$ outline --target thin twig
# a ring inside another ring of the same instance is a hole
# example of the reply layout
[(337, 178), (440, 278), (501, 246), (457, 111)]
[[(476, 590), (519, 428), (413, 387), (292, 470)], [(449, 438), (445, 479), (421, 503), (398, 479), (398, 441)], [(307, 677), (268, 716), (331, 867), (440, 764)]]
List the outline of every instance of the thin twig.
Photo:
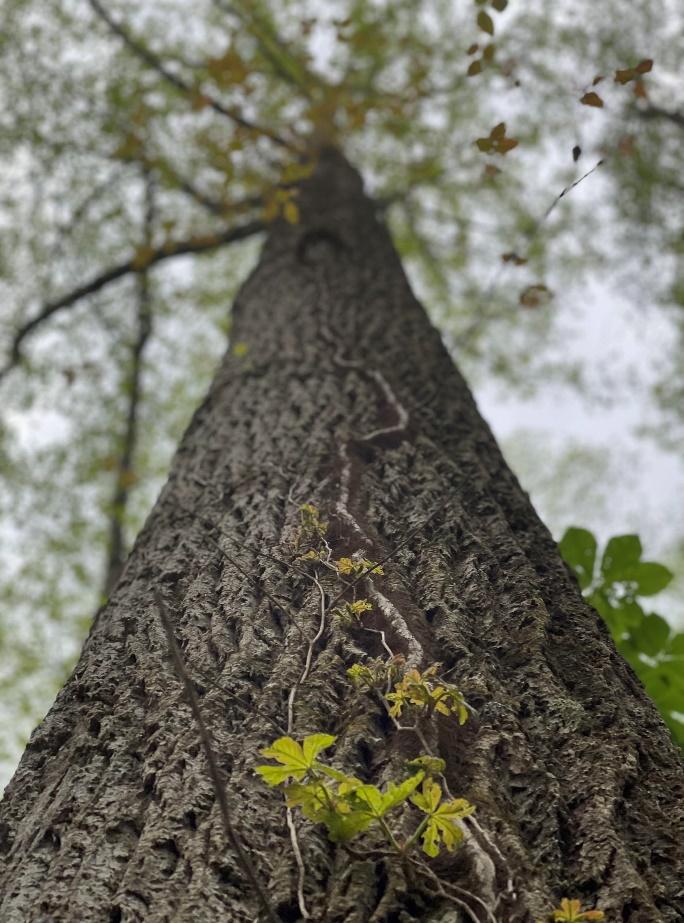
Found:
[(304, 669), (299, 679), (292, 688), (288, 697), (288, 733), (292, 732), (294, 720), (294, 704), (298, 690), (308, 677), (311, 667), (314, 647), (324, 632), (327, 612), (330, 607), (326, 607), (325, 592), (317, 577), (309, 575), (310, 579), (315, 583), (319, 591), (320, 597), (320, 621), (318, 630), (316, 634), (309, 642), (305, 659), (305, 664)]
[(256, 875), (253, 857), (249, 856), (233, 824), (222, 777), (213, 748), (210, 734), (203, 718), (198, 698), (192, 682), (186, 670), (182, 655), (176, 639), (168, 611), (159, 591), (154, 589), (153, 594), (167, 639), (176, 672), (183, 686), (197, 726), (207, 761), (209, 772), (219, 805), (226, 836), (237, 856), (240, 866), (253, 887), (264, 912), (271, 923), (282, 923), (261, 883)]
[(304, 920), (311, 919), (306, 903), (304, 891), (304, 887), (306, 876), (306, 870), (298, 838), (297, 832), (291, 807), (287, 806), (286, 811), (287, 824), (289, 829), (290, 839), (298, 870), (297, 889), (297, 895), (298, 903), (301, 915)]
[[(309, 577), (317, 586), (320, 596), (320, 622), (318, 631), (308, 644), (304, 668), (299, 678), (291, 688), (288, 696), (287, 711), (288, 718), (287, 723), (288, 735), (292, 734), (294, 722), (294, 706), (298, 690), (308, 677), (311, 667), (314, 647), (322, 635), (325, 628), (327, 610), (325, 592), (316, 576)], [(290, 807), (287, 807), (287, 820), (292, 844), (298, 868), (298, 903), (302, 917), (306, 920), (311, 918), (305, 903), (304, 889), (306, 870), (299, 845), (296, 828)]]

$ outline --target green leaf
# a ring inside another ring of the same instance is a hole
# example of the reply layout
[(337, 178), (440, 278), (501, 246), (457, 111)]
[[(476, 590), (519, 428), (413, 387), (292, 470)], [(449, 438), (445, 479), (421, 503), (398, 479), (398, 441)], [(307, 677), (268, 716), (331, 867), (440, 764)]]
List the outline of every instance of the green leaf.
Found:
[(639, 595), (646, 596), (655, 595), (664, 589), (671, 581), (674, 575), (668, 568), (661, 564), (653, 562), (641, 562), (633, 568), (629, 578), (636, 583), (636, 590)]
[(398, 785), (390, 782), (388, 785), (387, 790), (383, 795), (383, 801), (384, 813), (405, 802), (412, 794), (425, 777), (425, 773), (421, 770), (416, 774)]
[(411, 798), (411, 802), (422, 811), (428, 814), (432, 814), (437, 808), (440, 802), (442, 793), (441, 786), (432, 780), (426, 779), (423, 784), (422, 791)]
[(340, 842), (347, 841), (366, 829), (373, 823), (375, 819), (371, 814), (353, 811), (347, 814), (339, 814), (335, 812), (330, 812), (326, 815), (321, 817), (321, 822), (325, 823), (328, 830), (328, 834), (332, 842)]
[(670, 634), (669, 624), (659, 615), (652, 613), (645, 617), (640, 626), (632, 632), (632, 639), (639, 650), (648, 656), (652, 657), (659, 653), (665, 646)]
[(303, 779), (307, 772), (314, 767), (315, 758), (318, 753), (332, 744), (336, 739), (333, 735), (317, 734), (308, 736), (304, 739), (303, 746), (288, 736), (277, 739), (271, 746), (262, 750), (261, 754), (282, 764), (281, 766), (262, 766), (256, 767), (256, 771), (268, 785), (278, 785), (290, 777), (299, 780)]
[(684, 657), (684, 633), (677, 633), (671, 638), (667, 647), (668, 653), (674, 656)]
[(293, 775), (296, 778), (303, 778), (305, 771), (294, 772), (288, 767), (278, 766), (263, 765), (255, 767), (255, 770), (269, 786), (275, 786), (281, 784)]
[(492, 0), (492, 4), (493, 8), (497, 10), (498, 12), (502, 12), (506, 8), (508, 4), (508, 0)]
[(424, 770), (426, 775), (435, 775), (443, 773), (446, 765), (445, 761), (439, 757), (435, 757), (424, 755), (420, 756), (407, 762), (406, 766), (413, 768), (418, 768)]
[(464, 799), (457, 799), (441, 804), (441, 787), (436, 783), (426, 779), (420, 793), (411, 798), (412, 803), (422, 811), (430, 816), (422, 835), (422, 849), (430, 857), (438, 856), (440, 849), (439, 845), (441, 840), (449, 851), (453, 850), (464, 836), (458, 821), (474, 812), (474, 806)]
[(614, 537), (610, 539), (606, 546), (601, 563), (601, 571), (605, 581), (610, 583), (630, 579), (629, 571), (639, 563), (642, 551), (641, 541), (637, 535), (628, 534)]
[(615, 642), (620, 641), (625, 633), (630, 631), (640, 625), (645, 615), (644, 611), (635, 600), (628, 598), (615, 602), (609, 597), (604, 589), (600, 588), (592, 593), (587, 598), (587, 602), (595, 608), (608, 627)]
[(586, 589), (592, 581), (597, 551), (597, 542), (595, 536), (588, 530), (571, 526), (565, 532), (559, 544), (559, 548), (561, 555), (568, 565), (572, 568), (576, 575), (581, 589)]
[(308, 735), (303, 742), (303, 754), (310, 767), (316, 757), (321, 751), (330, 747), (336, 741), (335, 735), (323, 734)]

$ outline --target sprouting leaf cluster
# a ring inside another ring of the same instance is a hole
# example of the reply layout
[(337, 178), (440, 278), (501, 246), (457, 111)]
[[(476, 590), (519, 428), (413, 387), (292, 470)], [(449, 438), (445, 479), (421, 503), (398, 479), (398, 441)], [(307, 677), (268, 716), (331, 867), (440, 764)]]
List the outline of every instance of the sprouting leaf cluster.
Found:
[(384, 571), (382, 567), (375, 562), (362, 557), (355, 558), (347, 557), (343, 557), (334, 562), (339, 574), (344, 575), (359, 575), (363, 574), (378, 575), (383, 575)]
[[(324, 734), (307, 735), (301, 743), (290, 737), (282, 737), (260, 752), (276, 762), (256, 767), (256, 772), (271, 786), (283, 785), (288, 808), (298, 807), (309, 821), (324, 825), (332, 842), (345, 842), (374, 825), (382, 832), (393, 849), (404, 855), (420, 838), (423, 850), (430, 857), (437, 856), (442, 846), (451, 852), (463, 837), (459, 822), (475, 810), (465, 799), (444, 800), (441, 786), (433, 780), (429, 770), (433, 765), (443, 769), (443, 762), (426, 760), (411, 776), (398, 784), (390, 782), (383, 789), (335, 769), (318, 759), (319, 754), (335, 743), (336, 736)], [(400, 843), (387, 825), (385, 817), (408, 802), (424, 815), (410, 836)]]
[(581, 902), (577, 899), (571, 899), (565, 898), (561, 900), (559, 907), (554, 910), (548, 915), (547, 920), (556, 923), (590, 923), (590, 921), (602, 921), (606, 918), (604, 912), (599, 910), (581, 910)]
[(664, 617), (644, 609), (640, 598), (656, 595), (667, 587), (673, 577), (672, 571), (660, 563), (642, 560), (642, 547), (639, 537), (631, 534), (615, 536), (609, 540), (599, 561), (597, 540), (589, 530), (573, 527), (566, 531), (559, 545), (562, 556), (573, 570), (585, 597), (605, 621), (620, 652), (634, 669), (658, 707), (676, 741), (684, 747), (684, 722), (677, 716), (684, 712), (684, 633), (673, 633)]
[(407, 670), (400, 681), (394, 685), (394, 691), (387, 694), (386, 699), (391, 702), (390, 715), (399, 718), (404, 708), (412, 709), (428, 718), (436, 712), (447, 716), (455, 714), (461, 726), (467, 720), (468, 714), (463, 695), (454, 685), (438, 680), (437, 673), (441, 664), (432, 664), (421, 673), (416, 669)]
[[(295, 546), (300, 547), (304, 545), (318, 545), (325, 536), (327, 532), (328, 524), (321, 519), (321, 515), (319, 510), (314, 504), (306, 503), (300, 506), (299, 511), (300, 521), (298, 530), (295, 539)], [(300, 557), (303, 559), (314, 558), (318, 557), (317, 553), (312, 549)]]
[(400, 677), (405, 661), (403, 655), (397, 655), (387, 660), (376, 658), (370, 659), (363, 663), (356, 663), (347, 670), (347, 675), (356, 688), (368, 692), (375, 690), (386, 689)]
[(338, 616), (344, 624), (350, 625), (358, 623), (363, 617), (365, 612), (372, 611), (373, 606), (368, 599), (362, 598), (350, 602), (346, 601), (334, 609), (332, 614)]

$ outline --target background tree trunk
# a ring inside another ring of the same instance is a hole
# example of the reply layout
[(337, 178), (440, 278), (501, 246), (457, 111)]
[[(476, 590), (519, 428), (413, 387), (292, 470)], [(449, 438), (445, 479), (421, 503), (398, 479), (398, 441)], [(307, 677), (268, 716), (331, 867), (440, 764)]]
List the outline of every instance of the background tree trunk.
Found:
[[(423, 666), (440, 660), (475, 712), (462, 728), (442, 717), (425, 733), (446, 761), (449, 788), (478, 807), (465, 847), (434, 862), (440, 877), (480, 896), (499, 921), (533, 921), (569, 895), (606, 909), (608, 920), (676, 923), (684, 918), (681, 830), (684, 771), (662, 721), (558, 557), (556, 546), (506, 465), (465, 384), (407, 285), (397, 257), (356, 174), (338, 154), (327, 153), (301, 193), (299, 225), (276, 224), (234, 307), (233, 342), (247, 346), (228, 355), (179, 447), (168, 483), (138, 540), (112, 599), (99, 614), (76, 669), (28, 746), (0, 813), (0, 918), (4, 921), (253, 921), (259, 912), (254, 893), (226, 841), (197, 729), (173, 666), (153, 596), (161, 591), (215, 742), (237, 827), (283, 921), (298, 920), (297, 873), (281, 798), (252, 773), (262, 749), (286, 726), (288, 694), (301, 675), (308, 645), (319, 625), (319, 592), (294, 561), (301, 503), (315, 503), (329, 523), (329, 539), (336, 557), (358, 552), (385, 564), (385, 575), (368, 581), (364, 592), (376, 606), (366, 624), (383, 631), (392, 650)], [(422, 751), (415, 738), (392, 728), (379, 702), (351, 690), (344, 670), (365, 655), (383, 655), (378, 634), (328, 620), (294, 707), (294, 737), (319, 731), (338, 734), (335, 765), (377, 782), (397, 778), (405, 759)], [(410, 881), (396, 860), (355, 857), (328, 842), (323, 829), (298, 821), (311, 919), (328, 923), (461, 921), (469, 915), (420, 882)], [(477, 919), (485, 919), (481, 905), (463, 897)], [(333, 575), (324, 579), (329, 598), (338, 592)]]

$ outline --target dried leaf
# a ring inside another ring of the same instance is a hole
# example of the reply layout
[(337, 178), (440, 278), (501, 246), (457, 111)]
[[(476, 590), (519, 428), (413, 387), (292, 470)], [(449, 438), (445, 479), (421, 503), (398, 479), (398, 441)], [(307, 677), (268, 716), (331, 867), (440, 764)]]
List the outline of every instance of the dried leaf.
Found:
[(643, 99), (647, 99), (647, 93), (645, 85), (642, 80), (637, 80), (634, 85), (634, 90), (633, 90), (635, 97)]
[(479, 49), (479, 47), (480, 47), (478, 43), (473, 43), (468, 47), (467, 52), (468, 55), (472, 55), (476, 53)]
[(521, 257), (515, 252), (509, 252), (502, 254), (501, 258), (503, 262), (507, 263), (511, 262), (517, 266), (525, 265), (529, 261), (525, 258)]
[(634, 69), (638, 74), (642, 75), (647, 73), (651, 71), (653, 66), (653, 59), (645, 59), (638, 63)]
[(580, 101), (582, 104), (593, 107), (601, 108), (604, 104), (602, 99), (597, 93), (593, 92), (589, 92), (584, 94)]
[(480, 29), (490, 35), (494, 35), (494, 24), (492, 18), (483, 10), (479, 12), (477, 19), (477, 24)]
[(520, 295), (519, 301), (522, 306), (533, 309), (542, 306), (552, 299), (552, 292), (545, 284), (538, 283), (526, 287)]
[(629, 68), (625, 69), (620, 69), (615, 71), (614, 83), (615, 81), (623, 85), (629, 82), (637, 76), (637, 74), (634, 68)]

